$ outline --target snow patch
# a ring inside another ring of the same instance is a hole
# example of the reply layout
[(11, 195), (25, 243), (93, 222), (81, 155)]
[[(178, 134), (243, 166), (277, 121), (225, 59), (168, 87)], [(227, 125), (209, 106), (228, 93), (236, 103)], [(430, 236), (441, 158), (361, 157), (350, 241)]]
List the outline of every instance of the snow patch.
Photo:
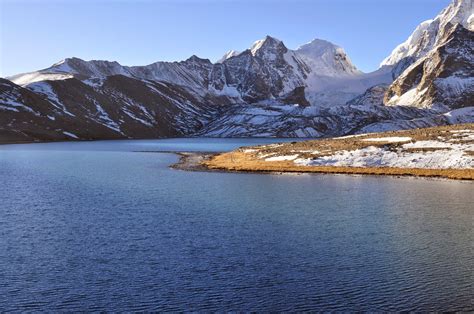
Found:
[(6, 110), (11, 111), (18, 112), (20, 111), (16, 108), (2, 105), (0, 105), (0, 110)]
[(414, 143), (410, 143), (402, 145), (404, 146), (402, 147), (406, 149), (421, 148), (449, 148), (449, 144), (442, 142), (430, 140), (426, 140), (428, 141), (418, 141)]
[(362, 139), (362, 141), (375, 142), (391, 142), (389, 143), (403, 142), (410, 141), (411, 139), (411, 137), (382, 137), (380, 138), (372, 138)]
[(67, 136), (77, 139), (79, 139), (79, 137), (74, 134), (69, 132), (63, 131), (62, 133)]
[(26, 87), (36, 93), (46, 96), (50, 103), (55, 107), (59, 109), (64, 113), (66, 114), (74, 117), (75, 115), (67, 110), (66, 106), (60, 101), (57, 95), (49, 83), (45, 82), (37, 82), (27, 85)]
[(297, 159), (296, 158), (300, 155), (296, 154), (295, 155), (281, 156), (270, 157), (265, 159), (265, 161), (271, 161), (269, 162), (276, 161), (284, 161)]
[(474, 157), (464, 153), (468, 149), (465, 144), (462, 148), (453, 146), (448, 150), (439, 150), (420, 152), (393, 151), (383, 148), (371, 146), (364, 148), (351, 151), (342, 151), (332, 155), (318, 158), (314, 160), (302, 159), (295, 161), (296, 164), (310, 166), (334, 166), (357, 167), (388, 167), (411, 168), (442, 169), (447, 169), (451, 168), (460, 169), (474, 168)]

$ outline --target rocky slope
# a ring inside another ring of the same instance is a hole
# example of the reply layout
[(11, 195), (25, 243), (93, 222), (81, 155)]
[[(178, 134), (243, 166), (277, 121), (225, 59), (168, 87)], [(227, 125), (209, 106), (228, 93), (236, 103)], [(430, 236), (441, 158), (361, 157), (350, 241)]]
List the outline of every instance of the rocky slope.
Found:
[(4, 79), (0, 80), (0, 136), (2, 142), (15, 141), (86, 139), (151, 138), (181, 136), (195, 132), (203, 127), (217, 112), (214, 98), (207, 98), (196, 95), (176, 85), (163, 82), (138, 80), (122, 75), (112, 75), (104, 78), (96, 85), (87, 84), (75, 78), (51, 81), (42, 81), (31, 83), (24, 88)]
[(455, 0), (434, 19), (423, 22), (415, 31), (406, 42), (397, 47), (387, 59), (383, 61), (382, 65), (403, 64), (406, 69), (401, 73), (388, 90), (384, 99), (384, 103), (391, 106), (396, 105), (424, 108), (435, 108), (441, 110), (447, 110), (474, 105), (474, 9), (472, 0)]
[(397, 47), (392, 54), (383, 61), (380, 69), (371, 73), (363, 73), (356, 68), (342, 48), (326, 41), (317, 39), (294, 50), (288, 49), (282, 41), (269, 36), (256, 42), (244, 52), (229, 51), (217, 64), (195, 56), (180, 62), (158, 62), (144, 66), (124, 66), (114, 62), (69, 58), (43, 70), (13, 76), (1, 81), (0, 98), (1, 141), (12, 140), (52, 140), (72, 138), (86, 139), (111, 138), (145, 138), (179, 136), (257, 136), (316, 137), (335, 136), (353, 133), (413, 128), (474, 121), (474, 80), (472, 0), (455, 0), (433, 20), (422, 23), (406, 42)]

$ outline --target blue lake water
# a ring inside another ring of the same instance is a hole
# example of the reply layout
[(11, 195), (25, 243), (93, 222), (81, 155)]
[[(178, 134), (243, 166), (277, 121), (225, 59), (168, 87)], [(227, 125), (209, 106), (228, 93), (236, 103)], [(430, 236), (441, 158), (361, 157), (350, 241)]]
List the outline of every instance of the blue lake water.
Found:
[(77, 311), (108, 310), (113, 311), (246, 310), (287, 311), (312, 310), (360, 310), (391, 311), (410, 310), (473, 311), (473, 248), (474, 184), (469, 182), (407, 178), (337, 175), (268, 175), (177, 171), (168, 167), (178, 159), (174, 154), (136, 152), (142, 151), (224, 151), (240, 146), (275, 141), (270, 139), (171, 139), (15, 145), (0, 145), (0, 311)]

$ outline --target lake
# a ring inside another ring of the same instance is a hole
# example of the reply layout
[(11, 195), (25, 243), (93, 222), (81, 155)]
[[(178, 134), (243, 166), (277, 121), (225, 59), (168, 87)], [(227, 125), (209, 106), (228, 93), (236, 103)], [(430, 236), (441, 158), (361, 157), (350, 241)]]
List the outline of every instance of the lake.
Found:
[(177, 171), (168, 167), (179, 159), (173, 153), (150, 153), (137, 151), (226, 151), (240, 146), (281, 141), (277, 139), (169, 139), (13, 145), (0, 145), (0, 311), (182, 311), (249, 310), (262, 311), (349, 310), (398, 311), (474, 311), (472, 274), (474, 265), (473, 242), (474, 186), (471, 182), (409, 178), (333, 175), (274, 175)]

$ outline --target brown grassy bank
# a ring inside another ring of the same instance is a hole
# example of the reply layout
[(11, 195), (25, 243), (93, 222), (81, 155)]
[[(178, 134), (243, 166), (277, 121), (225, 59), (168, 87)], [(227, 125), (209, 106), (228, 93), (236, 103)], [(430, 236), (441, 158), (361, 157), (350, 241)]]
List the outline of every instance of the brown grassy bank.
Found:
[(463, 180), (474, 180), (474, 169), (431, 169), (409, 168), (373, 167), (368, 168), (364, 167), (343, 167), (321, 166), (299, 166), (290, 161), (284, 161), (268, 162), (254, 159), (246, 154), (237, 152), (231, 152), (214, 156), (208, 160), (203, 161), (202, 164), (209, 169), (214, 170), (240, 171), (247, 172), (283, 172), (306, 173), (321, 173), (344, 174), (388, 175), (401, 176), (436, 177)]
[[(401, 147), (401, 143), (379, 142), (368, 142), (363, 140), (368, 138), (397, 136), (402, 137), (409, 137), (414, 141), (421, 140), (444, 139), (448, 141), (457, 141), (455, 134), (450, 131), (469, 129), (474, 129), (474, 124), (459, 125), (411, 130), (368, 134), (355, 137), (315, 140), (282, 144), (274, 146), (270, 145), (243, 148), (231, 152), (219, 154), (202, 161), (201, 164), (208, 169), (215, 170), (254, 172), (280, 172), (313, 173), (354, 174), (381, 175), (406, 176), (433, 177), (463, 180), (474, 180), (474, 169), (438, 169), (416, 168), (376, 167), (323, 166), (299, 165), (290, 160), (266, 161), (260, 156), (275, 154), (280, 156), (284, 155), (299, 154), (299, 156), (315, 158), (328, 155), (343, 150), (352, 150), (370, 146), (383, 146), (395, 149)], [(310, 153), (316, 150), (320, 153)], [(469, 150), (465, 154), (472, 154)], [(463, 141), (467, 143), (472, 141)]]

